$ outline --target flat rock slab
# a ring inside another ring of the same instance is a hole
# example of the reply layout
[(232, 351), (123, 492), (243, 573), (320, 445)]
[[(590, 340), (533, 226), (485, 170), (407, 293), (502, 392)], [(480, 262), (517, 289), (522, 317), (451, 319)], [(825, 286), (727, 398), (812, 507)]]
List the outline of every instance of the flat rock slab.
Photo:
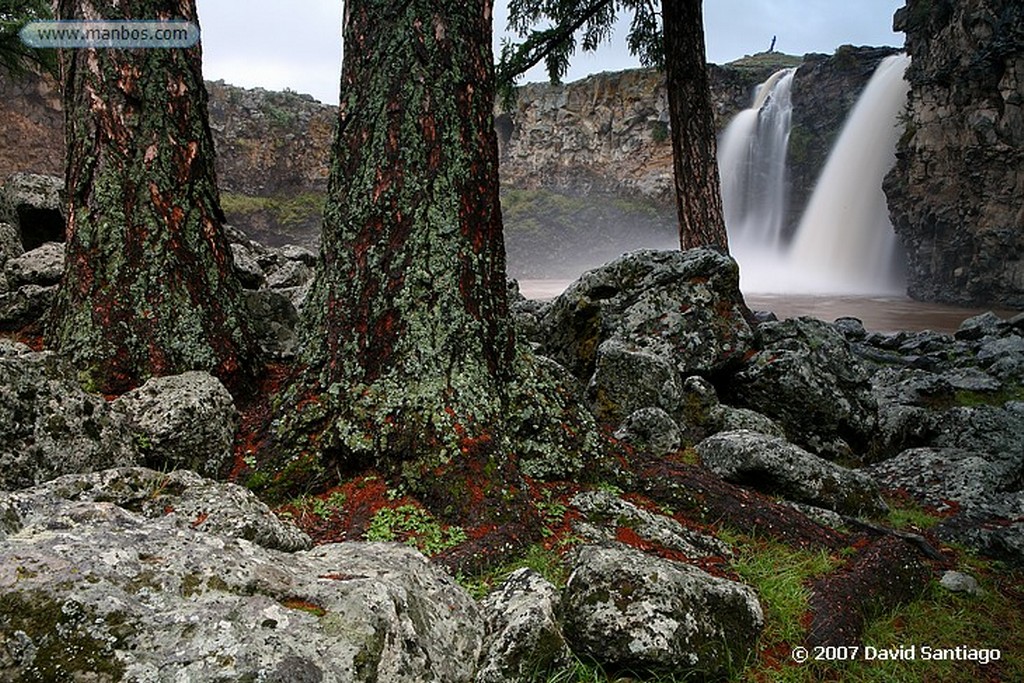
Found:
[(879, 492), (877, 484), (866, 474), (840, 466), (816, 456), (783, 439), (747, 430), (738, 430), (714, 435), (698, 444), (697, 450), (703, 464), (713, 472), (731, 482), (750, 486), (766, 493), (784, 495), (788, 500), (827, 508), (841, 513), (854, 515), (883, 513), (888, 509)]
[[(475, 602), (445, 574), (416, 551), (398, 544), (344, 543), (291, 553), (267, 549), (244, 539), (193, 528), (170, 514), (153, 519), (109, 501), (52, 499), (45, 518), (14, 524), (0, 544), (0, 653), (0, 680), (126, 680), (148, 683), (213, 680), (471, 682), (481, 649), (483, 624)], [(3, 514), (3, 520), (32, 518), (31, 500), (23, 500)]]

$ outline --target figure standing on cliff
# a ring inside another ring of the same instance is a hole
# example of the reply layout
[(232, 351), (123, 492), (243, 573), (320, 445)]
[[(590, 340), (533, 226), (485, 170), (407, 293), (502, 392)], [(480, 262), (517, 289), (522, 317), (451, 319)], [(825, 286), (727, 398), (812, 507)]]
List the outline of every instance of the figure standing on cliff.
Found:
[(775, 50), (776, 38), (778, 37), (773, 35), (770, 46), (768, 52), (772, 54)]

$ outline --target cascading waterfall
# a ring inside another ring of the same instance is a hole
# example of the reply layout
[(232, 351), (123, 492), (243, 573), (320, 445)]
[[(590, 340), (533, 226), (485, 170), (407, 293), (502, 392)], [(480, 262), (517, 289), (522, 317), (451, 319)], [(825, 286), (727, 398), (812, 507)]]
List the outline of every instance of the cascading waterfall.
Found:
[(788, 146), (792, 108), (790, 95), (795, 69), (784, 69), (775, 73), (756, 89), (752, 106), (738, 114), (726, 128), (720, 141), (718, 159), (722, 180), (723, 208), (732, 249), (740, 259), (748, 252), (778, 251), (781, 247), (781, 235), (787, 207), (787, 188), (786, 151)]
[(740, 263), (743, 289), (747, 292), (857, 294), (896, 293), (902, 289), (902, 270), (899, 266), (898, 248), (881, 185), (884, 177), (895, 161), (895, 144), (901, 132), (899, 115), (906, 103), (909, 85), (902, 79), (910, 57), (896, 55), (882, 60), (849, 116), (825, 166), (791, 243), (786, 245), (783, 234), (787, 208), (788, 182), (786, 159), (792, 110), (790, 92), (795, 69), (778, 71), (757, 88), (752, 106), (735, 117), (720, 138), (718, 159), (722, 182), (723, 204), (732, 253)]
[(896, 143), (902, 131), (899, 116), (907, 101), (909, 86), (903, 77), (911, 58), (902, 54), (889, 57), (881, 62), (849, 116), (840, 136), (830, 155), (797, 230), (788, 259), (793, 268), (807, 274), (817, 291), (849, 293), (893, 293), (903, 290), (902, 270), (899, 266), (899, 248), (889, 216), (881, 181), (895, 162)]

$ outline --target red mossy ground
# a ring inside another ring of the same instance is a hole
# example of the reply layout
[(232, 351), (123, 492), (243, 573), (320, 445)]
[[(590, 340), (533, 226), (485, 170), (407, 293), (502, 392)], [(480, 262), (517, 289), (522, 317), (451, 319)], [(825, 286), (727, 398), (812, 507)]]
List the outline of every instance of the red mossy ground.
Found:
[(267, 437), (267, 429), (273, 417), (272, 412), (273, 401), (280, 393), (291, 375), (290, 366), (278, 363), (272, 363), (264, 366), (256, 378), (256, 388), (250, 395), (235, 399), (240, 416), (239, 426), (235, 441), (234, 458), (227, 478), (231, 481), (243, 483), (253, 458), (262, 450)]
[[(618, 448), (608, 482), (623, 490), (622, 497), (646, 511), (667, 515), (689, 529), (715, 536), (724, 528), (749, 536), (770, 539), (798, 549), (823, 550), (850, 555), (839, 569), (811, 584), (813, 600), (803, 623), (809, 644), (858, 644), (866, 620), (879, 609), (887, 609), (918, 594), (921, 588), (946, 562), (926, 558), (919, 547), (883, 530), (848, 533), (825, 527), (795, 509), (759, 493), (724, 482), (700, 466), (669, 458), (657, 458)], [(571, 504), (572, 497), (588, 487), (576, 481), (539, 482), (520, 475), (513, 457), (500, 462), (492, 452), (493, 443), (486, 436), (465, 440), (462, 457), (422, 475), (427, 483), (418, 497), (395, 493), (406, 490), (375, 469), (346, 473), (344, 480), (280, 506), (317, 544), (363, 539), (375, 514), (384, 507), (415, 506), (428, 510), (441, 524), (459, 524), (467, 540), (431, 558), (454, 575), (476, 576), (520, 558), (529, 545), (538, 544), (559, 554), (579, 543), (575, 526), (581, 515)], [(242, 420), (232, 478), (243, 482), (250, 470), (246, 461), (259, 450), (270, 415), (271, 400), (287, 377), (287, 368), (272, 365), (263, 376), (259, 398), (241, 406)], [(689, 558), (621, 524), (614, 527), (616, 541), (663, 558), (695, 565), (714, 575), (739, 580), (725, 557)], [(793, 644), (777, 644), (760, 654), (767, 668), (785, 666)], [(921, 532), (926, 541), (941, 549), (941, 544)]]

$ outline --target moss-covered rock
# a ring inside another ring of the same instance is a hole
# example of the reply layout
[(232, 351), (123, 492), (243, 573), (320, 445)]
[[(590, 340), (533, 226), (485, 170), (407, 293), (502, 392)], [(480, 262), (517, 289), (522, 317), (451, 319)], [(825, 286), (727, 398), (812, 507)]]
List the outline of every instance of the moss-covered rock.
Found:
[(676, 675), (687, 673), (707, 678), (717, 678), (739, 669), (752, 656), (764, 619), (760, 604), (753, 590), (739, 583), (712, 576), (693, 566), (650, 556), (632, 549), (595, 546), (585, 546), (579, 552), (564, 594), (565, 631), (575, 652), (593, 659), (611, 671), (628, 671), (633, 674)]
[(87, 472), (110, 467), (138, 464), (142, 455), (124, 417), (112, 409), (102, 396), (86, 393), (75, 379), (75, 372), (60, 357), (52, 353), (14, 353), (10, 355), (0, 354), (0, 489), (15, 489), (34, 485), (64, 474)]

